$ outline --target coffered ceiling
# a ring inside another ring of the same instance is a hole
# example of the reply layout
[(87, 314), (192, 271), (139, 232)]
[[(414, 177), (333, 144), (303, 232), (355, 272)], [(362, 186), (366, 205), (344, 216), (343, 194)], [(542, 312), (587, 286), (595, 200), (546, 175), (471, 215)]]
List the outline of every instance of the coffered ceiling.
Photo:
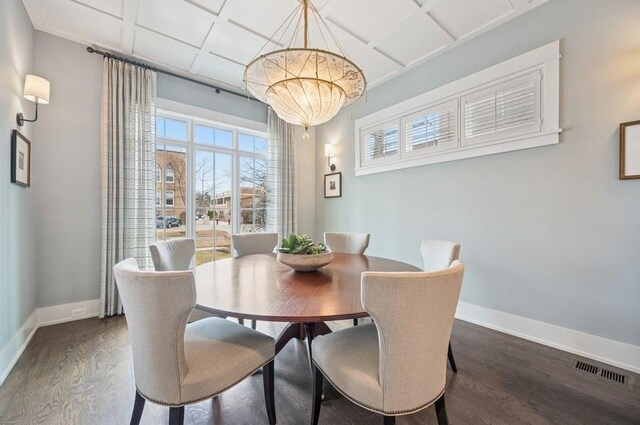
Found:
[[(36, 29), (78, 42), (99, 47), (154, 64), (160, 67), (242, 92), (244, 67), (265, 44), (273, 33), (297, 5), (299, 0), (22, 0)], [(362, 68), (371, 87), (400, 74), (410, 68), (544, 3), (549, 0), (314, 0), (315, 5), (350, 58)]]

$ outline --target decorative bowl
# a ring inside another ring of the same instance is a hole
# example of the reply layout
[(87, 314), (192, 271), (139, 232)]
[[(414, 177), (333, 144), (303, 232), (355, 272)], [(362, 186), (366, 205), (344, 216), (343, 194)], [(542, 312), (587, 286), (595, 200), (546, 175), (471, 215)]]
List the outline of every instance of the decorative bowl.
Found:
[(279, 252), (277, 254), (277, 261), (297, 271), (304, 272), (312, 272), (330, 263), (333, 259), (333, 254), (330, 250), (319, 254), (310, 254), (306, 255), (300, 254), (291, 254)]

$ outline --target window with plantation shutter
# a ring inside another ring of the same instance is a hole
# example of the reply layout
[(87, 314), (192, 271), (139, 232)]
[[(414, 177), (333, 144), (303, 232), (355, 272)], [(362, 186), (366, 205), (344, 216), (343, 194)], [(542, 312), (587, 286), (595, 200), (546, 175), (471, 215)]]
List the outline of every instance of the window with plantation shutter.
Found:
[(361, 156), (363, 165), (369, 165), (386, 161), (387, 160), (397, 158), (399, 153), (399, 129), (398, 120), (394, 120), (374, 127), (367, 128), (362, 131), (361, 145), (362, 149)]
[(546, 45), (360, 118), (355, 121), (356, 159), (355, 175), (359, 176), (418, 166), (550, 145), (559, 143), (560, 125), (559, 121), (560, 65), (560, 42), (555, 41)]
[(541, 128), (540, 91), (540, 71), (538, 70), (529, 74), (500, 83), (471, 94), (466, 95), (462, 98), (463, 128), (463, 146), (499, 141), (503, 139), (539, 132)]
[(406, 157), (414, 157), (428, 155), (437, 152), (454, 149), (458, 146), (458, 136), (457, 111), (458, 103), (456, 99), (450, 101), (426, 108), (403, 118), (404, 142), (404, 152)]

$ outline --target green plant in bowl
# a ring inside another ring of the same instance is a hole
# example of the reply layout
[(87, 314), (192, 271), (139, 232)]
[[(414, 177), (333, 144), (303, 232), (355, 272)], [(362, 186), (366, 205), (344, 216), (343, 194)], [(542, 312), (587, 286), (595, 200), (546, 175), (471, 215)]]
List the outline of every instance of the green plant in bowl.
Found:
[(300, 235), (292, 234), (290, 236), (283, 238), (280, 248), (278, 250), (283, 253), (298, 255), (310, 255), (323, 253), (327, 251), (327, 247), (322, 243), (314, 243), (310, 236), (304, 234)]
[(277, 261), (297, 271), (304, 272), (312, 272), (330, 263), (333, 259), (333, 253), (322, 243), (314, 243), (312, 239), (307, 235), (300, 235), (293, 234), (283, 239), (281, 245), (278, 249), (277, 257)]

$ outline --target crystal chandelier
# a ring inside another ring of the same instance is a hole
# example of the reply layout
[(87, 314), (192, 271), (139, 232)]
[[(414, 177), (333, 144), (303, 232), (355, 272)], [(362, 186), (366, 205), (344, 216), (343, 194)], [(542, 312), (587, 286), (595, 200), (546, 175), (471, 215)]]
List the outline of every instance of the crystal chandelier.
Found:
[[(344, 51), (315, 7), (309, 0), (300, 0), (300, 3), (267, 42), (245, 69), (244, 80), (247, 90), (258, 99), (270, 105), (280, 118), (290, 123), (301, 125), (307, 130), (311, 126), (325, 123), (335, 116), (342, 107), (352, 103), (362, 96), (366, 88), (366, 80), (362, 71), (355, 63), (345, 57)], [(309, 10), (317, 23), (320, 37), (324, 42), (326, 49), (309, 48)], [(330, 35), (341, 54), (328, 51), (326, 34)], [(284, 45), (282, 39), (286, 37), (293, 22), (295, 22), (287, 49), (278, 49)], [(302, 22), (303, 47), (293, 47), (299, 34)], [(262, 54), (267, 45), (275, 45), (275, 50)]]

